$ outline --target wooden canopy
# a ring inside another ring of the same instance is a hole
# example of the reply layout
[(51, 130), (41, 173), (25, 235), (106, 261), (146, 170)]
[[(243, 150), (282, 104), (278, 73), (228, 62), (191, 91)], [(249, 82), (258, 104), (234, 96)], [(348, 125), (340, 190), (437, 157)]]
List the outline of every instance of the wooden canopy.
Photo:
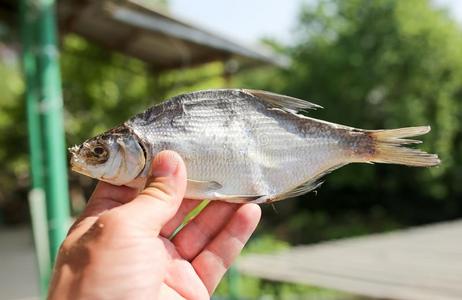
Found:
[(271, 64), (281, 66), (287, 66), (287, 60), (265, 49), (245, 46), (212, 32), (187, 23), (171, 16), (157, 8), (147, 6), (148, 1), (130, 0), (116, 1), (112, 0), (96, 1), (64, 0), (59, 2), (59, 16), (61, 32), (74, 32), (103, 47), (115, 50), (140, 59), (152, 65), (154, 69), (166, 69), (187, 67), (216, 60), (226, 61), (231, 59), (243, 65)]

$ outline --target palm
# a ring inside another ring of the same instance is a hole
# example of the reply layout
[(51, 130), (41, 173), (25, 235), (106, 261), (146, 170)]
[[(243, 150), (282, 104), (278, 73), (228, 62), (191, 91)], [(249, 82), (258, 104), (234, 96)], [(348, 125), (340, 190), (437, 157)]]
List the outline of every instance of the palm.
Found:
[[(84, 213), (71, 230), (70, 237), (77, 235), (76, 240), (88, 232), (95, 222), (113, 223), (124, 223), (124, 227), (111, 234), (118, 237), (114, 245), (110, 243), (105, 238), (104, 245), (110, 252), (112, 262), (124, 265), (130, 265), (134, 273), (129, 274), (123, 273), (119, 274), (111, 273), (111, 277), (122, 288), (121, 284), (129, 288), (135, 286), (142, 288), (152, 285), (150, 279), (153, 274), (162, 273), (164, 269), (156, 265), (146, 268), (154, 261), (166, 261), (165, 272), (161, 274), (162, 282), (160, 286), (159, 299), (208, 299), (227, 269), (243, 247), (246, 240), (255, 227), (260, 215), (260, 208), (256, 205), (241, 205), (219, 202), (213, 202), (208, 206), (176, 235), (172, 240), (168, 239), (192, 209), (198, 205), (199, 201), (185, 199), (173, 217), (163, 225), (156, 237), (151, 231), (140, 234), (136, 220), (130, 213), (130, 220), (118, 220), (125, 218), (123, 213), (111, 214), (114, 209), (125, 209), (126, 204), (136, 195), (136, 191), (126, 187), (118, 187), (105, 183), (100, 183), (96, 189)], [(123, 248), (119, 251), (118, 241), (123, 241)], [(109, 226), (105, 226), (106, 232), (110, 232)], [(133, 264), (140, 265), (134, 268)], [(100, 269), (105, 266), (96, 266)]]

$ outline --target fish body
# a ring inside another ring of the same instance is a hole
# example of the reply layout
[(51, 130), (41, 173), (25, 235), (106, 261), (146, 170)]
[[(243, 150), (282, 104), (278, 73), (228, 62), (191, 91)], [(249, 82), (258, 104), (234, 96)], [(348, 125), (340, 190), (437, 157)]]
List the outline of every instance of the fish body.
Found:
[[(348, 163), (363, 162), (376, 162), (393, 163), (417, 166), (433, 166), (439, 163), (438, 156), (402, 146), (416, 141), (403, 138), (424, 134), (430, 130), (428, 126), (413, 127), (389, 130), (364, 130), (327, 122), (302, 115), (297, 111), (317, 108), (321, 106), (298, 99), (262, 91), (229, 89), (202, 91), (180, 95), (135, 116), (122, 125), (71, 149), (73, 170), (119, 185), (132, 185), (148, 177), (152, 158), (162, 150), (173, 150), (179, 153), (185, 161), (188, 177), (186, 198), (222, 200), (232, 202), (243, 202), (252, 201), (258, 203), (277, 201), (303, 194), (319, 186), (321, 177), (327, 173)], [(95, 147), (99, 152), (107, 153), (107, 157), (96, 159)]]

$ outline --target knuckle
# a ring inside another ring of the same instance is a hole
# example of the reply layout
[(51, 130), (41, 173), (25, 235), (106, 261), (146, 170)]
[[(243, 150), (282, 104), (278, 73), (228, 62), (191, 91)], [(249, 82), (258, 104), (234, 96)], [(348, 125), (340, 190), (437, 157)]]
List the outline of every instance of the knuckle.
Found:
[(66, 254), (69, 253), (73, 246), (73, 244), (69, 239), (65, 239), (62, 243), (59, 248), (59, 252), (62, 253)]
[(216, 249), (212, 246), (207, 249), (211, 255), (214, 260), (215, 258), (216, 263), (218, 264), (225, 270), (229, 269), (233, 263), (234, 257), (230, 256), (224, 255), (219, 251), (221, 250)]
[(165, 183), (159, 182), (151, 182), (146, 189), (141, 192), (141, 195), (143, 195), (147, 196), (168, 202), (169, 202), (175, 199), (176, 195), (175, 189), (171, 186)]
[(127, 218), (125, 214), (120, 210), (114, 209), (111, 210), (102, 214), (97, 220), (95, 225), (99, 226), (100, 227), (104, 227), (109, 226), (107, 227), (112, 227), (116, 226), (121, 223), (125, 223)]

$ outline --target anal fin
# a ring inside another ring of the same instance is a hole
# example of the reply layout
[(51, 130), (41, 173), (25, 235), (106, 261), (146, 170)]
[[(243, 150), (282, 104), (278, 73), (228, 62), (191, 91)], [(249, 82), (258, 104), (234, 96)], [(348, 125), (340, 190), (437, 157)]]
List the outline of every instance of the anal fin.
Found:
[(257, 199), (255, 203), (270, 203), (283, 200), (285, 199), (292, 198), (305, 194), (316, 189), (320, 186), (321, 186), (324, 181), (323, 181), (319, 178), (304, 183), (301, 185), (287, 192), (280, 194), (272, 196), (266, 196), (266, 199)]
[(257, 199), (252, 203), (270, 203), (283, 200), (285, 199), (292, 198), (305, 194), (316, 189), (321, 186), (323, 182), (322, 178), (334, 170), (341, 167), (345, 165), (345, 162), (331, 167), (321, 172), (314, 177), (307, 181), (299, 185), (294, 188), (282, 193), (274, 195), (265, 196), (259, 199)]

